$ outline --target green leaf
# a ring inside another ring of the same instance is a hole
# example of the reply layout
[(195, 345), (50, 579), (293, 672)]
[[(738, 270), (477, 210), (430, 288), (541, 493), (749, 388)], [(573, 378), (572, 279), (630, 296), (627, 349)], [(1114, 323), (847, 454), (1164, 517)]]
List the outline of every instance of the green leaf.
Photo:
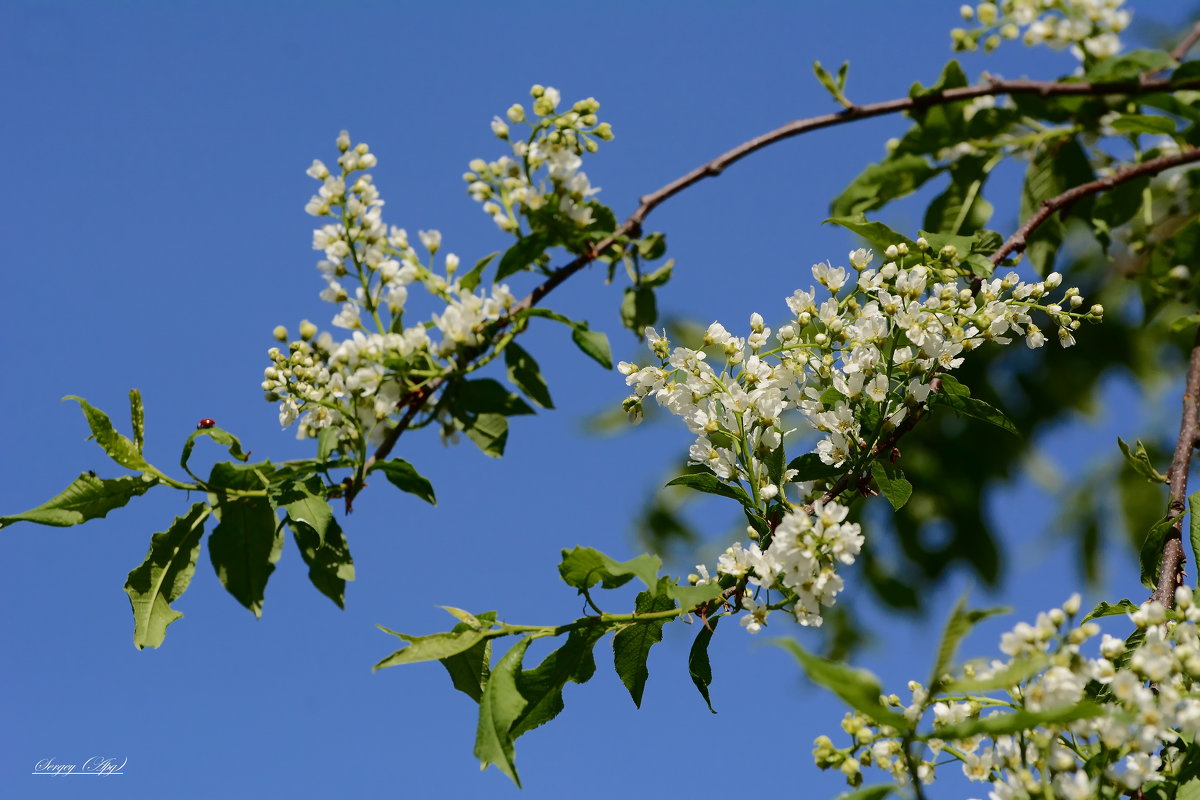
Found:
[(409, 643), (409, 645), (393, 653), (376, 664), (372, 670), (377, 670), (399, 665), (434, 660), (441, 660), (465, 651), (489, 637), (487, 632), (466, 627), (460, 630), (458, 625), (454, 632), (439, 633), (425, 636), (412, 636), (394, 631), (380, 625), (380, 629)]
[(1039, 654), (1032, 657), (1015, 659), (1002, 669), (987, 678), (978, 678), (952, 680), (939, 687), (947, 694), (977, 694), (990, 691), (1007, 689), (1020, 684), (1031, 677), (1044, 671), (1050, 663), (1049, 655)]
[(317, 535), (319, 544), (324, 542), (326, 533), (333, 518), (333, 512), (325, 497), (324, 486), (320, 476), (311, 475), (304, 480), (290, 479), (272, 485), (268, 491), (269, 498), (274, 508), (284, 510), (288, 517), (297, 522), (303, 523), (311, 528)]
[[(439, 660), (450, 676), (454, 687), (466, 694), (478, 703), (481, 699), (483, 690), (490, 676), (492, 638), (487, 638), (464, 650)], [(480, 628), (490, 628), (496, 619), (496, 612), (490, 611), (475, 616)], [(476, 628), (461, 622), (452, 629), (453, 634)]]
[(818, 81), (832, 96), (836, 102), (848, 108), (853, 105), (844, 95), (841, 87), (844, 85), (845, 75), (848, 68), (848, 62), (844, 63), (839, 70), (839, 78), (836, 82), (834, 78), (818, 61), (814, 59), (813, 66), (814, 73)]
[(829, 217), (823, 223), (831, 223), (847, 229), (859, 235), (878, 253), (884, 252), (889, 245), (905, 243), (913, 253), (918, 251), (916, 243), (901, 235), (882, 223), (867, 220), (863, 214), (853, 216), (839, 217)]
[(1138, 610), (1139, 606), (1128, 599), (1123, 599), (1115, 604), (1110, 604), (1106, 602), (1100, 602), (1082, 619), (1080, 624), (1096, 619), (1116, 615), (1124, 616)]
[(809, 652), (792, 640), (779, 639), (774, 642), (792, 653), (812, 681), (818, 685), (830, 690), (852, 707), (879, 723), (892, 726), (899, 731), (907, 731), (912, 727), (905, 717), (896, 713), (880, 701), (882, 691), (877, 677), (869, 671), (851, 667), (846, 664), (827, 660)]
[[(1075, 137), (1048, 141), (1038, 148), (1028, 168), (1022, 190), (1020, 206), (1020, 218), (1026, 220), (1036, 213), (1044, 201), (1049, 200), (1076, 186), (1093, 180), (1095, 175), (1086, 153)], [(1069, 213), (1090, 221), (1094, 199), (1086, 196), (1069, 209), (1065, 209), (1047, 219), (1030, 237), (1026, 253), (1033, 266), (1043, 275), (1050, 272), (1064, 235), (1065, 227), (1063, 221)]]
[(1200, 512), (1200, 490), (1191, 494), (1188, 498), (1189, 528), (1189, 538), (1193, 553), (1193, 563), (1200, 563)]
[(455, 389), (454, 402), (457, 408), (467, 412), (479, 414), (496, 414), (507, 416), (534, 414), (534, 410), (515, 393), (511, 392), (494, 379), (487, 378), (483, 379), (461, 381)]
[(142, 456), (139, 449), (135, 443), (116, 431), (107, 415), (89, 404), (86, 400), (69, 394), (63, 400), (76, 400), (81, 408), (97, 443), (115, 462), (129, 469), (144, 471), (152, 470), (151, 466)]
[(678, 603), (681, 612), (694, 609), (720, 596), (723, 590), (720, 584), (714, 581), (706, 584), (694, 586), (688, 585), (672, 585), (668, 590), (669, 596)]
[(947, 740), (965, 739), (981, 734), (993, 738), (1003, 735), (1008, 735), (1040, 726), (1065, 723), (1101, 716), (1104, 712), (1104, 706), (1085, 700), (1075, 705), (1049, 709), (1036, 712), (1024, 710), (1019, 710), (1009, 713), (1001, 713), (988, 717), (936, 728), (929, 735), (920, 738), (935, 738)]
[(982, 188), (988, 176), (989, 159), (982, 157), (963, 157), (949, 167), (950, 181), (945, 190), (931, 201), (925, 213), (923, 227), (928, 230), (953, 234), (968, 233), (978, 230), (988, 223), (994, 208), (982, 196)]
[(1117, 117), (1110, 123), (1113, 129), (1123, 133), (1158, 135), (1171, 135), (1177, 132), (1177, 127), (1175, 121), (1169, 117), (1157, 115), (1125, 114)]
[(546, 383), (540, 372), (540, 367), (534, 358), (522, 347), (514, 341), (509, 343), (505, 349), (505, 360), (508, 380), (534, 402), (543, 408), (552, 409), (554, 406)]
[(574, 323), (572, 331), (572, 339), (579, 349), (606, 369), (612, 369), (612, 356), (607, 336), (602, 332), (589, 330), (587, 323)]
[(1148, 588), (1153, 589), (1157, 588), (1163, 545), (1167, 532), (1171, 529), (1173, 521), (1168, 515), (1155, 523), (1147, 533), (1141, 545), (1139, 556), (1142, 584)]
[(340, 608), (344, 608), (345, 583), (355, 579), (355, 571), (346, 536), (334, 517), (329, 520), (322, 540), (314, 529), (306, 523), (288, 517), (287, 522), (292, 531), (294, 540), (309, 570), (308, 575), (313, 586), (333, 601)]
[(657, 307), (654, 291), (647, 286), (625, 288), (620, 312), (623, 326), (640, 336), (645, 327), (654, 325), (657, 319)]
[(869, 786), (846, 792), (838, 796), (835, 800), (882, 800), (895, 792), (897, 787), (892, 784), (879, 784), (877, 785)]
[(871, 463), (871, 473), (880, 491), (887, 499), (892, 506), (894, 510), (898, 510), (906, 504), (912, 493), (912, 485), (904, 476), (900, 467), (888, 461), (876, 460)]
[(83, 473), (59, 494), (37, 507), (21, 513), (0, 517), (0, 529), (19, 521), (27, 521), (50, 526), (66, 527), (82, 523), (92, 519), (105, 517), (109, 511), (126, 505), (131, 498), (141, 495), (157, 484), (156, 480), (147, 481), (137, 476), (127, 476), (115, 479), (100, 479), (89, 473)]
[(1085, 72), (1086, 81), (1099, 83), (1138, 80), (1142, 73), (1164, 71), (1176, 68), (1177, 62), (1166, 51), (1142, 49), (1113, 56), (1099, 61)]
[[(651, 647), (662, 639), (662, 631), (667, 619), (658, 619), (645, 622), (635, 622), (619, 630), (613, 640), (615, 669), (629, 692), (636, 706), (640, 707), (648, 675), (647, 660)], [(636, 598), (635, 614), (648, 613), (673, 609), (675, 605), (669, 594), (669, 588), (674, 584), (670, 577), (662, 577), (654, 589), (640, 592)]]
[(1135, 447), (1132, 448), (1118, 436), (1118, 444), (1126, 460), (1136, 473), (1153, 483), (1169, 483), (1167, 476), (1157, 471), (1152, 464), (1144, 445), (1140, 440), (1135, 440)]
[[(666, 284), (669, 280), (672, 274), (675, 261), (672, 259), (665, 262), (663, 266), (651, 273), (641, 276), (638, 282), (639, 286), (647, 288), (657, 288)], [(661, 236), (661, 234), (652, 234), (656, 236)]]
[(933, 167), (926, 156), (908, 153), (893, 156), (879, 163), (870, 165), (851, 182), (831, 204), (830, 212), (833, 217), (847, 218), (880, 208), (891, 201), (911, 194), (942, 170)]
[(214, 426), (214, 427), (197, 429), (190, 434), (184, 444), (181, 455), (180, 464), (183, 469), (191, 474), (188, 464), (197, 437), (211, 437), (216, 443), (226, 446), (231, 456), (240, 461), (248, 461), (248, 455), (243, 449), (238, 439), (229, 432)]
[(690, 649), (688, 664), (689, 674), (694, 684), (704, 700), (711, 713), (716, 713), (712, 705), (709, 690), (713, 678), (708, 651), (709, 644), (719, 621), (719, 617), (714, 617), (707, 620), (707, 625), (701, 625)]
[(516, 678), (517, 689), (528, 703), (513, 724), (510, 733), (514, 739), (556, 717), (564, 708), (562, 691), (567, 681), (583, 684), (592, 677), (596, 668), (593, 652), (594, 645), (609, 631), (603, 624), (571, 630), (563, 646), (548, 655), (535, 669), (520, 672)]
[(613, 589), (625, 584), (634, 577), (638, 578), (648, 587), (655, 587), (661, 563), (659, 556), (644, 554), (625, 562), (617, 562), (605, 554), (591, 548), (577, 546), (572, 550), (562, 550), (563, 559), (559, 566), (560, 575), (565, 583), (578, 589), (580, 594), (600, 582), (604, 589)]
[(977, 610), (967, 610), (965, 593), (956, 604), (944, 628), (937, 651), (930, 679), (927, 683), (931, 695), (935, 693), (935, 688), (942, 685), (944, 676), (949, 670), (962, 640), (979, 621), (1000, 614), (1009, 613), (1011, 609), (1001, 607)]
[(129, 597), (135, 622), (134, 643), (137, 648), (159, 647), (164, 640), (167, 626), (183, 617), (182, 613), (171, 608), (170, 604), (179, 598), (188, 587), (195, 570), (205, 523), (211, 510), (205, 503), (195, 503), (185, 516), (177, 517), (166, 531), (153, 534), (147, 555), (142, 564), (129, 572), (124, 590)]
[(520, 782), (515, 766), (512, 727), (525, 709), (527, 704), (517, 688), (516, 677), (521, 667), (524, 654), (533, 638), (527, 636), (518, 641), (500, 660), (491, 674), (480, 699), (479, 716), (474, 753), (484, 769), (490, 764), (494, 764), (520, 788)]
[(399, 458), (394, 458), (387, 461), (373, 464), (370, 472), (378, 471), (383, 472), (389, 481), (400, 490), (414, 495), (435, 506), (437, 505), (434, 488), (431, 482), (417, 471), (409, 462)]
[(794, 482), (801, 482), (819, 480), (837, 477), (846, 469), (842, 467), (836, 467), (823, 463), (817, 453), (807, 453), (792, 460), (787, 466), (787, 470), (796, 470), (797, 474), (790, 480)]
[(960, 415), (975, 418), (989, 423), (1019, 437), (1019, 431), (1004, 413), (984, 401), (971, 397), (968, 388), (949, 375), (941, 375), (942, 390), (935, 394), (930, 394), (928, 401), (931, 406), (942, 406), (950, 409)]
[(695, 489), (699, 491), (718, 495), (736, 500), (747, 506), (755, 505), (743, 487), (726, 484), (714, 474), (705, 472), (682, 474), (668, 482), (667, 486), (679, 485)]
[(208, 540), (210, 559), (222, 584), (240, 603), (260, 618), (266, 584), (282, 551), (282, 532), (270, 502), (266, 497), (250, 496), (229, 496), (226, 489), (266, 489), (266, 482), (261, 472), (252, 468), (239, 467), (226, 463), (215, 464), (210, 477), (210, 502), (219, 521)]
[(522, 238), (505, 252), (499, 263), (494, 281), (499, 282), (509, 276), (526, 269), (538, 259), (546, 249), (549, 243), (549, 237), (543, 234), (532, 234)]
[(465, 422), (463, 430), (467, 437), (479, 447), (487, 456), (497, 458), (502, 456), (506, 445), (508, 430), (508, 423), (505, 416), (497, 414), (485, 413)]
[(320, 430), (317, 437), (318, 448), (317, 449), (317, 461), (325, 461), (337, 448), (340, 440), (339, 429), (334, 427), (325, 427)]
[(467, 292), (473, 292), (475, 288), (479, 285), (483, 271), (487, 266), (498, 254), (498, 251), (490, 254), (479, 260), (471, 270), (460, 277), (459, 280), (460, 287)]
[(1200, 324), (1200, 313), (1194, 313), (1175, 319), (1170, 323), (1169, 328), (1171, 331), (1176, 333)]
[[(662, 257), (666, 251), (665, 233), (659, 232), (654, 232), (645, 236), (637, 242), (638, 254), (643, 258), (652, 261)], [(648, 279), (644, 278), (639, 283), (645, 286)], [(671, 271), (668, 265), (665, 269), (668, 276)], [(660, 282), (665, 283), (667, 277), (663, 276)], [(657, 282), (651, 285), (659, 285)], [(664, 271), (660, 269), (658, 273)]]
[(139, 389), (133, 388), (129, 392), (131, 411), (131, 423), (134, 436), (134, 444), (138, 453), (142, 453), (144, 449), (144, 408), (141, 395)]

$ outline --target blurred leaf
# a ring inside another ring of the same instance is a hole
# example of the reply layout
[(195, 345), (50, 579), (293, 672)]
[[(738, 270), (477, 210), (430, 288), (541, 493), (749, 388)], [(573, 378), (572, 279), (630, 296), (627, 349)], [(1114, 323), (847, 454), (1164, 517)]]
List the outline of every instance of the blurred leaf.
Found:
[(657, 586), (657, 574), (661, 566), (661, 561), (657, 556), (645, 554), (625, 562), (616, 562), (608, 556), (591, 548), (577, 546), (572, 550), (562, 550), (563, 559), (559, 566), (560, 575), (565, 583), (578, 589), (581, 593), (600, 582), (604, 589), (613, 589), (625, 584), (634, 577), (638, 578), (649, 588)]
[(1171, 529), (1173, 520), (1168, 516), (1163, 518), (1148, 531), (1142, 543), (1139, 559), (1141, 570), (1141, 581), (1144, 586), (1151, 589), (1157, 588), (1163, 546), (1167, 532)]
[(837, 218), (849, 218), (880, 208), (893, 200), (910, 195), (931, 178), (939, 174), (942, 170), (931, 165), (926, 156), (913, 154), (902, 154), (892, 156), (879, 163), (869, 165), (831, 202), (830, 215)]
[(968, 611), (966, 607), (966, 595), (963, 595), (956, 604), (944, 628), (938, 647), (932, 671), (927, 685), (932, 695), (936, 687), (941, 687), (943, 676), (953, 667), (953, 661), (962, 640), (978, 622), (988, 617), (1011, 612), (1010, 608), (1001, 607)]
[(572, 330), (572, 339), (582, 351), (606, 369), (612, 369), (612, 360), (611, 351), (607, 337), (603, 332), (592, 331), (588, 328), (586, 323), (576, 323)]
[(499, 263), (494, 281), (497, 283), (518, 272), (526, 269), (538, 259), (550, 245), (551, 237), (545, 234), (536, 233), (522, 237), (504, 253)]
[(1116, 130), (1122, 133), (1157, 135), (1171, 135), (1176, 133), (1176, 122), (1167, 116), (1135, 114), (1123, 114), (1112, 120), (1110, 124)]
[(1140, 440), (1135, 440), (1136, 446), (1132, 448), (1118, 436), (1118, 444), (1127, 462), (1135, 472), (1150, 481), (1160, 483), (1168, 483), (1169, 479), (1164, 474), (1160, 473), (1154, 468), (1144, 445)]
[(470, 271), (464, 274), (458, 279), (461, 288), (467, 292), (473, 292), (475, 288), (479, 285), (483, 271), (487, 266), (499, 253), (493, 252), (478, 261)]
[(1125, 616), (1138, 610), (1138, 605), (1127, 599), (1123, 599), (1115, 604), (1110, 604), (1106, 602), (1100, 602), (1081, 620), (1080, 624), (1096, 619), (1116, 615)]
[(1178, 64), (1166, 51), (1142, 49), (1111, 56), (1101, 60), (1089, 68), (1085, 73), (1085, 79), (1091, 82), (1137, 81), (1143, 73), (1172, 70)]
[(1096, 703), (1085, 700), (1075, 705), (1049, 709), (1036, 712), (1024, 710), (1018, 710), (1010, 713), (1000, 712), (987, 717), (935, 728), (929, 738), (936, 738), (948, 740), (969, 738), (980, 734), (992, 738), (1011, 734), (1045, 725), (1066, 723), (1084, 719), (1090, 719), (1104, 714), (1104, 707)]
[(912, 485), (905, 479), (902, 471), (898, 466), (883, 460), (876, 460), (871, 463), (871, 473), (880, 491), (887, 499), (894, 509), (898, 510), (906, 504), (912, 493)]
[(644, 286), (625, 288), (620, 312), (623, 325), (639, 337), (645, 328), (654, 325), (657, 319), (657, 308), (655, 295), (652, 289)]
[(877, 677), (869, 671), (852, 667), (846, 664), (829, 661), (810, 653), (793, 640), (778, 639), (773, 642), (792, 653), (810, 679), (816, 684), (830, 690), (853, 708), (880, 724), (889, 725), (902, 732), (911, 729), (912, 725), (902, 716), (883, 704), (880, 699), (882, 690)]

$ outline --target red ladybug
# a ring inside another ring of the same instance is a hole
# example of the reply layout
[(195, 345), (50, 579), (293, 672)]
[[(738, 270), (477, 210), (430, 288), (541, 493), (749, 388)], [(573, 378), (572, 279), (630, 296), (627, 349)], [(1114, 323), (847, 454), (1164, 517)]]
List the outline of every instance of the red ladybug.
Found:
[(204, 418), (197, 423), (197, 429), (213, 428), (216, 424), (214, 420), (210, 418)]

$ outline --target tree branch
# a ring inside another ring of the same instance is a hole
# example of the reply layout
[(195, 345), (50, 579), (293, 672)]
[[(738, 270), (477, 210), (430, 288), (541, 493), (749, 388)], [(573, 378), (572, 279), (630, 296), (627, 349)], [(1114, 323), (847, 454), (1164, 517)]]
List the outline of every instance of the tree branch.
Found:
[(1200, 22), (1197, 22), (1186, 37), (1171, 51), (1171, 57), (1177, 61), (1182, 61), (1192, 47), (1200, 38)]
[(1193, 453), (1200, 436), (1200, 329), (1198, 329), (1194, 340), (1182, 403), (1180, 430), (1168, 475), (1170, 489), (1167, 515), (1173, 521), (1163, 543), (1163, 555), (1158, 585), (1151, 598), (1158, 601), (1166, 608), (1173, 607), (1175, 591), (1183, 582), (1183, 568), (1187, 560), (1182, 543), (1182, 522), (1186, 506), (1187, 480)]
[[(517, 314), (532, 307), (562, 283), (595, 260), (601, 254), (626, 237), (638, 237), (645, 218), (658, 206), (674, 195), (704, 179), (718, 176), (729, 166), (750, 154), (777, 142), (815, 130), (888, 114), (924, 109), (983, 96), (1032, 94), (1043, 97), (1060, 96), (1134, 95), (1183, 89), (1200, 89), (1200, 77), (1173, 83), (1169, 78), (1144, 78), (1133, 80), (1100, 83), (989, 79), (982, 84), (847, 108), (841, 111), (794, 121), (752, 139), (724, 153), (648, 195), (641, 197), (639, 206), (612, 234), (552, 273), (496, 323), (494, 330), (502, 330), (512, 323)], [(385, 459), (420, 410), (453, 373), (447, 372), (410, 391), (398, 401), (397, 408), (408, 407), (406, 413), (389, 432), (366, 463), (366, 471), (376, 462)]]
[(1024, 252), (1029, 235), (1059, 210), (1070, 205), (1082, 197), (1111, 189), (1117, 185), (1142, 176), (1154, 175), (1173, 167), (1200, 160), (1200, 148), (1190, 148), (1179, 153), (1154, 159), (1117, 171), (1110, 176), (1077, 186), (1053, 198), (1044, 201), (1038, 211), (1027, 220), (1022, 225), (989, 259), (995, 265), (1011, 254)]

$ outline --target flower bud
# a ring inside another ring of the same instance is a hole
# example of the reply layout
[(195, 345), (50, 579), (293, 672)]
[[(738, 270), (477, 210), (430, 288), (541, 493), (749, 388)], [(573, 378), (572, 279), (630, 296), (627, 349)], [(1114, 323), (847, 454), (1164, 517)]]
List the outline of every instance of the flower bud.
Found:
[(507, 140), (509, 135), (509, 130), (508, 125), (499, 117), (497, 116), (492, 119), (491, 126), (492, 132), (500, 139)]
[(523, 106), (520, 104), (513, 104), (506, 112), (509, 121), (515, 124), (523, 122), (525, 118), (525, 112)]
[(317, 334), (317, 326), (306, 319), (300, 323), (300, 335), (303, 341), (307, 341)]
[(285, 342), (289, 339), (286, 327), (280, 325), (273, 328), (273, 337), (280, 342)]

